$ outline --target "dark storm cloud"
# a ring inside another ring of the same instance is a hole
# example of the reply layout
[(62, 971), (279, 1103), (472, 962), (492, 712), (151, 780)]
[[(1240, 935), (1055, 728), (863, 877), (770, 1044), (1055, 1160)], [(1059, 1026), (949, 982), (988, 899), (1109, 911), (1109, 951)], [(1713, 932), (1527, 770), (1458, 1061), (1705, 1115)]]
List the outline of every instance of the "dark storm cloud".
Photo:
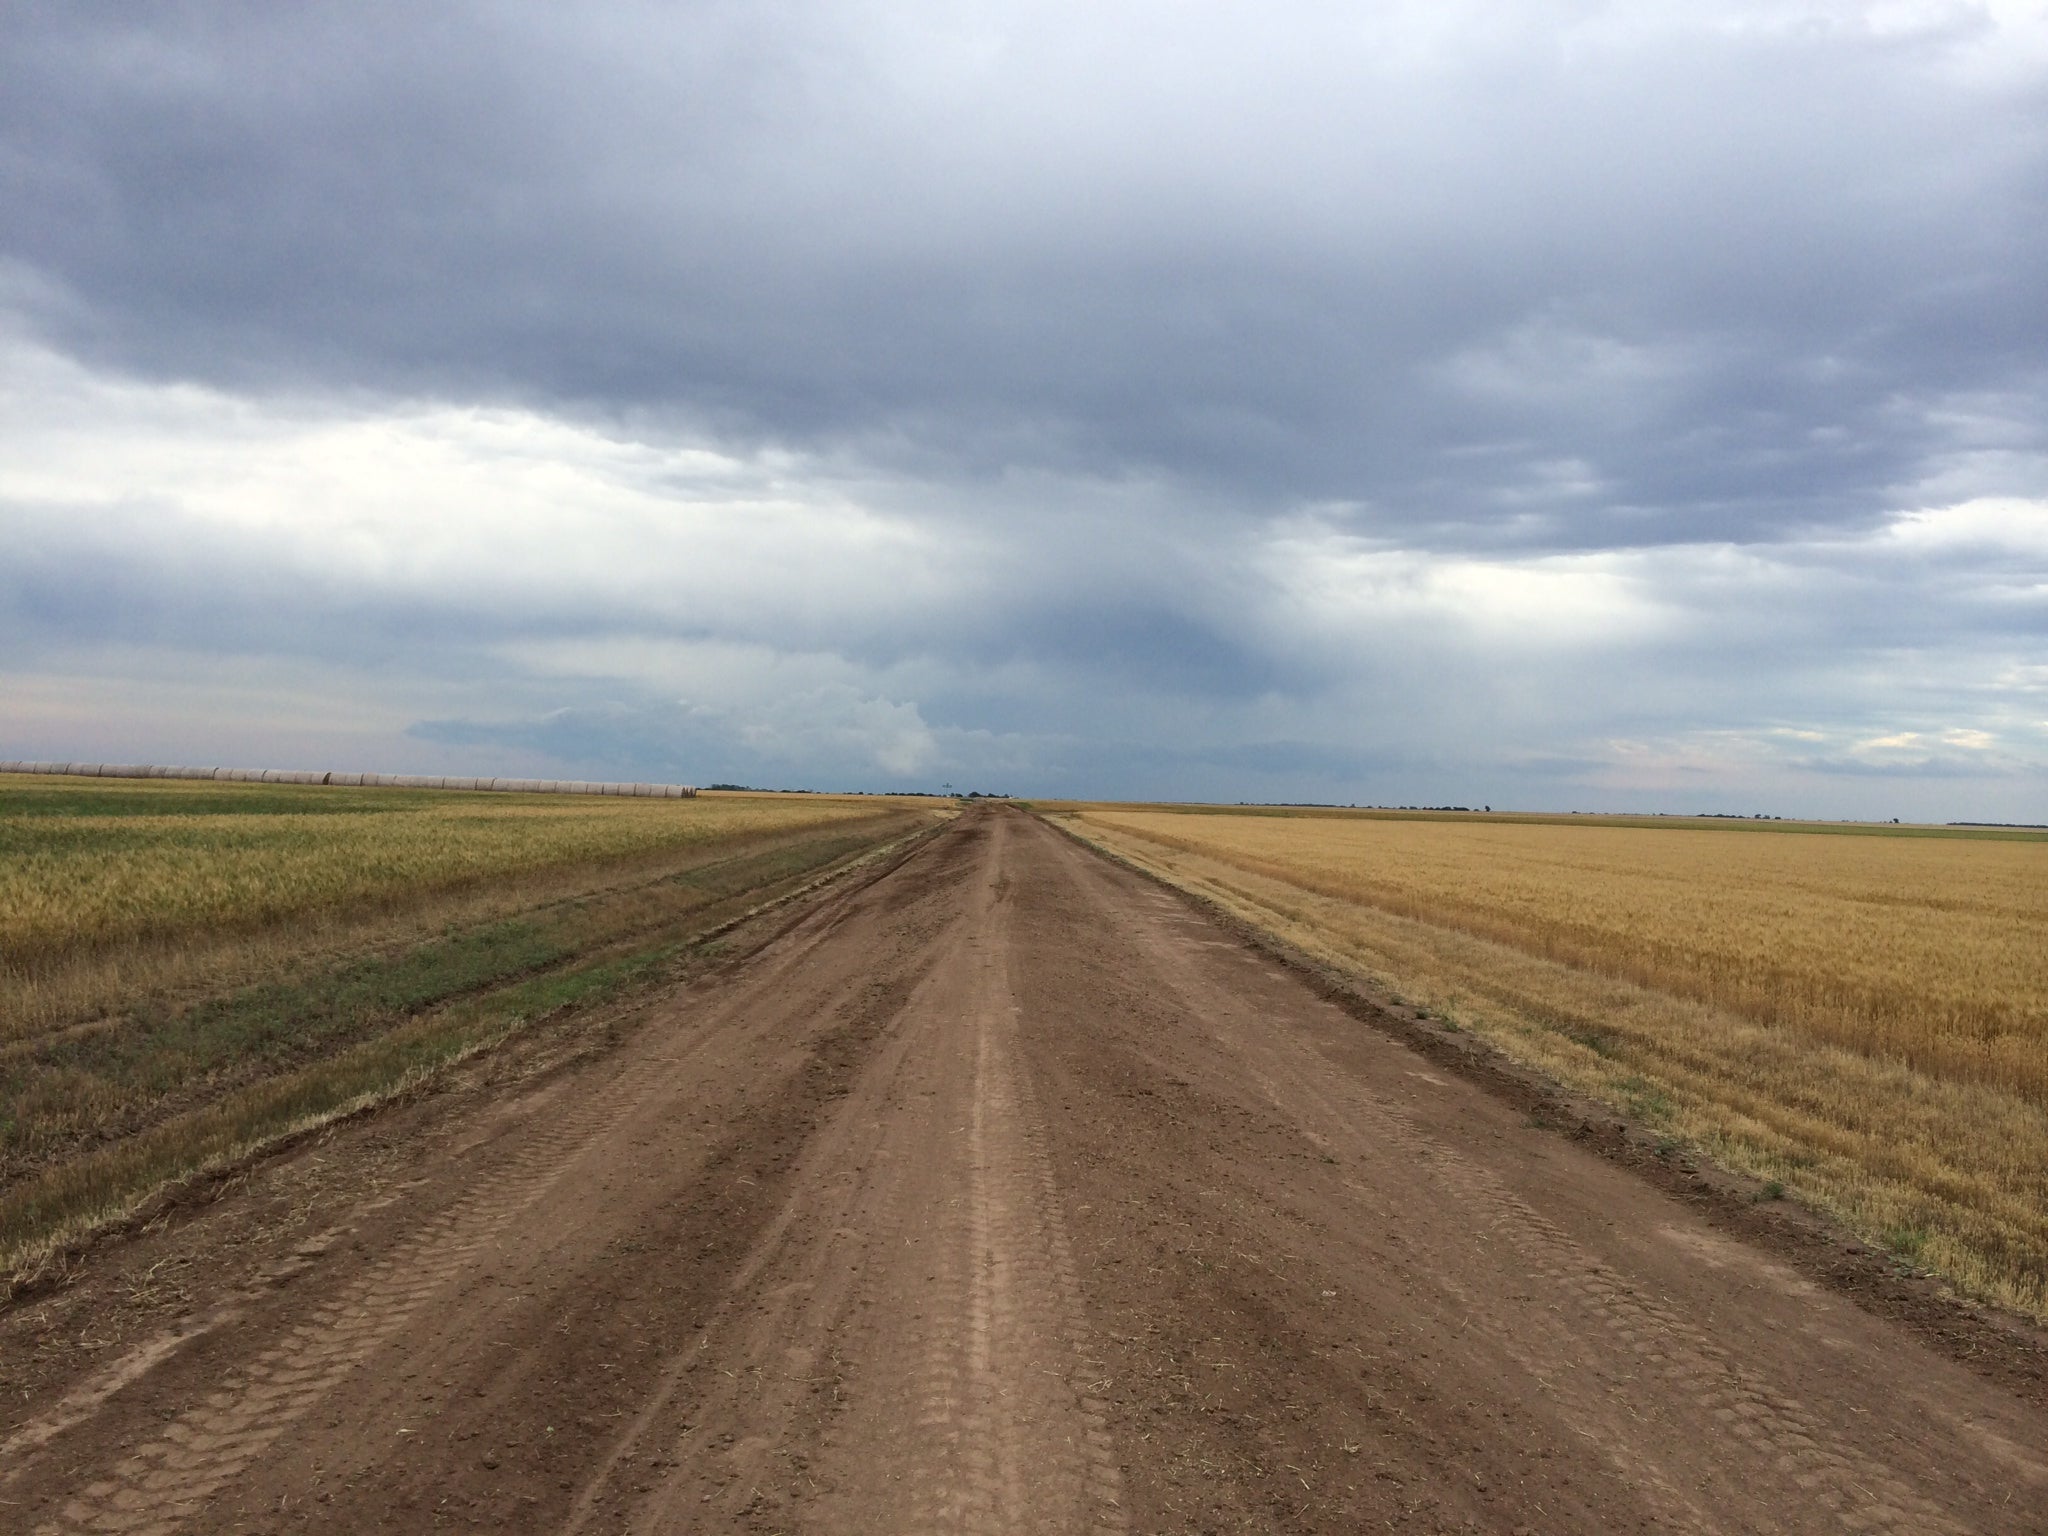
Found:
[(32, 320), (65, 346), (113, 365), (228, 383), (496, 397), (621, 417), (655, 416), (946, 480), (1022, 465), (1073, 473), (1156, 475), (1259, 515), (1303, 501), (1346, 504), (1357, 524), (1450, 544), (1592, 549), (1868, 522), (1966, 445), (1970, 397), (2009, 399), (2006, 449), (2037, 453), (2048, 306), (2033, 254), (2047, 247), (2041, 76), (1986, 60), (1988, 22), (1962, 7), (1890, 36), (1843, 7), (1778, 27), (1768, 9), (1443, 13), (1349, 8), (745, 6), (465, 7), (12, 7), (0, 56), (0, 218)]

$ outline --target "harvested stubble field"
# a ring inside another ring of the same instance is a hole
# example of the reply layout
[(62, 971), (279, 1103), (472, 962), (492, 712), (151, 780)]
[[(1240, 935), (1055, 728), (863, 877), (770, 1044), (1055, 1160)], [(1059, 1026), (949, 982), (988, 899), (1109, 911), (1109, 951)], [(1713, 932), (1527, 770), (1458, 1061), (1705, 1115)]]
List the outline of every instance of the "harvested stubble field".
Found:
[(603, 1000), (691, 964), (701, 937), (726, 919), (858, 859), (930, 822), (930, 810), (869, 797), (726, 795), (663, 801), (290, 786), (10, 778), (0, 789), (0, 1273), (30, 1274), (71, 1238), (129, 1210), (163, 1184), (407, 1087), (540, 1018)]
[(2048, 1317), (2048, 839), (2039, 834), (1767, 824), (1073, 806), (1059, 812), (1073, 831), (1220, 904), (1338, 969), (1365, 977), (1626, 1113), (1834, 1214), (1910, 1263), (1944, 1274), (1966, 1292)]

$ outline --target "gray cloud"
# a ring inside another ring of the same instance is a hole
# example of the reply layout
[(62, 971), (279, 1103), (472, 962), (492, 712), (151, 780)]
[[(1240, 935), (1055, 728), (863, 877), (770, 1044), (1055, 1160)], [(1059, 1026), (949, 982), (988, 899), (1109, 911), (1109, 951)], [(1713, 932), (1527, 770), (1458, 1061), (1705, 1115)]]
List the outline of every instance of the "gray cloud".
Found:
[[(420, 711), (383, 749), (578, 751), (669, 774), (694, 758), (821, 779), (986, 769), (1079, 791), (1510, 801), (1520, 781), (1647, 797), (1704, 775), (1810, 797), (1935, 761), (2011, 800), (2041, 761), (2048, 357), (2048, 30), (1985, 7), (1824, 5), (932, 7), (821, 2), (761, 5), (10, 7), (0, 13), (0, 304), (15, 371), (4, 419), (29, 466), (0, 479), (0, 617), (18, 675), (64, 676), (102, 648), (372, 669)], [(1947, 730), (1996, 740), (1903, 756), (1857, 743)], [(1996, 504), (1936, 531), (1907, 514)]]
[(62, 301), (34, 317), (68, 345), (117, 364), (218, 380), (486, 394), (612, 412), (679, 412), (731, 432), (957, 472), (990, 465), (1153, 473), (1220, 489), (1256, 511), (1302, 499), (1354, 501), (1374, 524), (1563, 547), (1730, 536), (1867, 517), (1956, 446), (1944, 403), (1959, 390), (2038, 394), (2048, 315), (2029, 257), (2046, 243), (2039, 74), (1992, 71), (1986, 20), (1956, 8), (1888, 37), (1840, 6), (1835, 27), (1769, 28), (1753, 12), (1596, 11), (1556, 26), (1514, 9), (1433, 25), (1399, 7), (1360, 23), (1351, 7), (1173, 9), (1049, 15), (990, 6), (944, 21), (916, 6), (614, 7), (576, 23), (539, 8), (196, 7), (153, 13), (18, 9), (5, 54), (8, 246)]

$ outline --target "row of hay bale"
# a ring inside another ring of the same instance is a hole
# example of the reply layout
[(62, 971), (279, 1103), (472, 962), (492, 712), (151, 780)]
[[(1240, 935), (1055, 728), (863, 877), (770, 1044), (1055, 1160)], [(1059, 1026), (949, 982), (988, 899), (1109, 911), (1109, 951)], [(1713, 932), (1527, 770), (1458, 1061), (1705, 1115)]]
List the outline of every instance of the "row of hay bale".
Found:
[(611, 783), (513, 778), (495, 778), (304, 771), (18, 761), (0, 763), (0, 772), (105, 778), (205, 780), (212, 781), (588, 795), (645, 798), (694, 798), (698, 791), (692, 786), (646, 783)]

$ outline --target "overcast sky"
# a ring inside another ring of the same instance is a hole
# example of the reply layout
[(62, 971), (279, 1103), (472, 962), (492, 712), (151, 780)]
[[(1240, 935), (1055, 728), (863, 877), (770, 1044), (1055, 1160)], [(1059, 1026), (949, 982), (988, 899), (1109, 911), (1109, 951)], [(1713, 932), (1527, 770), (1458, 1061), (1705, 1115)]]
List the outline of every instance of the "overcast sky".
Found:
[(81, 5), (0, 2), (0, 756), (1066, 794), (2048, 821), (2048, 6), (1993, 3), (927, 3)]

